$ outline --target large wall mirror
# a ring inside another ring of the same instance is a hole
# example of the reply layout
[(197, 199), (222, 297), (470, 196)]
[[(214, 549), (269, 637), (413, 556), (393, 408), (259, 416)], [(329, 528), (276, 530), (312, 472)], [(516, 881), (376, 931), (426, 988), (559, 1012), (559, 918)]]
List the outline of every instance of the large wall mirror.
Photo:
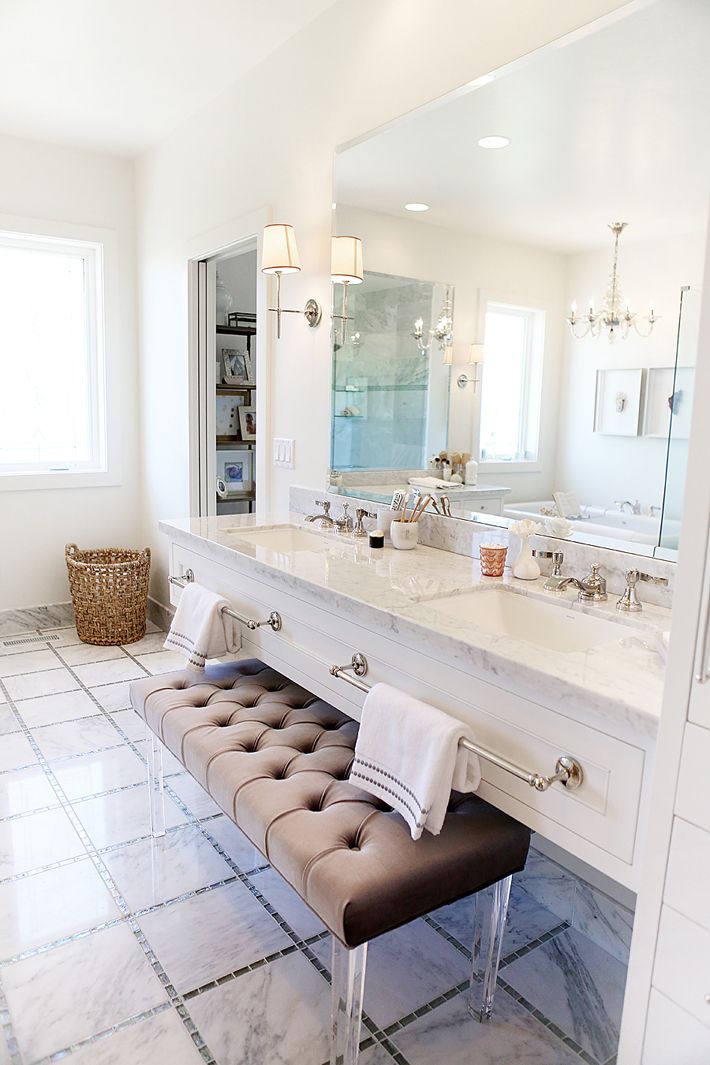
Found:
[(332, 467), (342, 473), (343, 491), (380, 501), (417, 474), (447, 479), (468, 454), (478, 463), (476, 484), (447, 485), (453, 514), (505, 523), (525, 515), (537, 519), (547, 533), (672, 559), (678, 547), (697, 348), (699, 307), (710, 190), (710, 143), (704, 133), (710, 108), (710, 74), (705, 45), (710, 35), (710, 6), (703, 0), (657, 0), (560, 45), (549, 47), (420, 110), (336, 153), (333, 233), (360, 237), (363, 253), (362, 283), (333, 287), (336, 316), (346, 287), (346, 316), (334, 319)]

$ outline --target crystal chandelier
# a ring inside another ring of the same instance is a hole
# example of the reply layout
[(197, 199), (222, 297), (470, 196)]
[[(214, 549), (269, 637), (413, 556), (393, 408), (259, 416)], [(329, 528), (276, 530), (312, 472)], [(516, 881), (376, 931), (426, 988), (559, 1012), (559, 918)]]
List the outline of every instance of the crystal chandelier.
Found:
[(434, 339), (442, 352), (453, 344), (453, 307), (451, 289), (447, 286), (444, 299), (435, 327), (429, 331), (429, 338), (425, 344), (424, 339), (423, 319), (420, 317), (415, 320), (412, 336), (415, 340), (419, 351), (423, 354), (427, 353)]
[[(613, 264), (601, 310), (595, 312), (593, 303), (590, 301), (588, 313), (577, 316), (577, 303), (573, 301), (570, 314), (566, 319), (573, 337), (580, 340), (588, 335), (599, 337), (604, 331), (612, 344), (618, 336), (626, 340), (632, 326), (639, 337), (648, 337), (660, 316), (655, 314), (652, 305), (649, 315), (639, 319), (637, 313), (632, 311), (619, 290), (618, 265), (618, 248), (620, 235), (629, 223), (616, 222), (608, 225), (614, 236)], [(646, 327), (640, 328), (640, 321), (648, 323)]]

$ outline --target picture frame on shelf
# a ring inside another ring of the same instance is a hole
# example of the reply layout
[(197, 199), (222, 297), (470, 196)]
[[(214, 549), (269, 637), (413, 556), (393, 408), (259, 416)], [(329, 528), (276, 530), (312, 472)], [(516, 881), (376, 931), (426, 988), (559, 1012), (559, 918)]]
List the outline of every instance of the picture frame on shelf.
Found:
[(635, 437), (639, 435), (639, 426), (643, 377), (643, 369), (624, 369), (608, 368), (597, 370), (594, 415), (594, 432), (601, 435), (611, 435)]
[(653, 367), (648, 369), (643, 421), (643, 433), (645, 437), (667, 439), (670, 431), (674, 439), (687, 439), (689, 435), (693, 393), (694, 367)]
[(223, 451), (218, 454), (218, 462), (217, 475), (226, 484), (228, 496), (233, 497), (249, 493), (254, 488), (253, 469), (253, 452), (248, 449), (235, 449), (228, 451)]
[(241, 439), (244, 441), (256, 441), (256, 432), (257, 428), (256, 417), (256, 408), (253, 406), (245, 406), (238, 407), (238, 413), (241, 432)]
[(216, 423), (215, 428), (217, 443), (227, 443), (242, 440), (240, 422), (238, 410), (249, 402), (249, 389), (233, 389), (224, 394), (217, 394), (216, 399)]
[(222, 347), (220, 353), (221, 375), (223, 384), (229, 387), (236, 387), (254, 384), (253, 367), (250, 352), (245, 348), (232, 346), (228, 347)]

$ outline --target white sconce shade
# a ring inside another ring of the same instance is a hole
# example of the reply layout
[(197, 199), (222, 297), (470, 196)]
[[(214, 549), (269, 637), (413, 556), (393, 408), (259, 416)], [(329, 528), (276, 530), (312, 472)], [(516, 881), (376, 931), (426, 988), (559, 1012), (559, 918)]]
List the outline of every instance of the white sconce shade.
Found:
[(484, 345), (479, 343), (474, 343), (470, 345), (468, 364), (471, 365), (477, 365), (484, 362), (484, 358), (485, 354), (484, 349)]
[(262, 253), (262, 272), (274, 274), (299, 272), (301, 268), (293, 226), (286, 224), (271, 224), (264, 227)]
[(351, 284), (358, 284), (364, 281), (363, 259), (363, 249), (362, 240), (355, 236), (333, 236), (332, 241), (331, 266), (331, 279), (334, 283)]
[(453, 359), (454, 350), (453, 345), (447, 345), (444, 350), (442, 361), (442, 365), (452, 365), (454, 360)]

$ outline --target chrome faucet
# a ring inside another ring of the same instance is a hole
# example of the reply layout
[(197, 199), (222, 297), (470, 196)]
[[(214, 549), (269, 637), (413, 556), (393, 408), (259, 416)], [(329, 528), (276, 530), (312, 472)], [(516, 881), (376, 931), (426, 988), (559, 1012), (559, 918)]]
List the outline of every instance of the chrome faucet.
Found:
[(668, 586), (668, 578), (654, 576), (641, 572), (637, 569), (631, 569), (626, 572), (626, 587), (623, 594), (616, 604), (617, 610), (625, 612), (637, 612), (642, 610), (642, 604), (639, 600), (636, 593), (636, 586), (639, 581), (650, 583), (660, 586)]
[(564, 561), (564, 554), (560, 551), (542, 551), (534, 550), (533, 555), (538, 558), (551, 559), (553, 564), (550, 575), (546, 579), (544, 585), (544, 590), (557, 592), (567, 579), (562, 576), (561, 567)]
[(367, 536), (367, 531), (364, 526), (363, 519), (367, 517), (376, 518), (378, 514), (369, 512), (362, 508), (356, 508), (355, 514), (357, 520), (352, 534), (354, 538), (363, 538)]
[(342, 503), (342, 518), (333, 520), (333, 524), (337, 534), (350, 534), (353, 530), (353, 520), (349, 513), (349, 503)]
[(308, 523), (313, 523), (318, 522), (320, 528), (331, 528), (335, 525), (335, 521), (330, 515), (331, 502), (327, 500), (325, 501), (315, 501), (316, 507), (323, 507), (323, 512), (318, 514), (308, 515), (304, 517), (304, 521)]
[(635, 515), (640, 515), (641, 511), (641, 505), (638, 499), (633, 503), (628, 500), (614, 500), (615, 504), (622, 513), (627, 506), (630, 512)]
[(579, 602), (602, 602), (607, 600), (606, 581), (599, 573), (599, 564), (593, 563), (589, 574), (583, 581), (573, 577), (563, 578), (557, 585), (556, 590), (561, 591), (571, 585), (577, 587), (579, 591), (578, 598)]

